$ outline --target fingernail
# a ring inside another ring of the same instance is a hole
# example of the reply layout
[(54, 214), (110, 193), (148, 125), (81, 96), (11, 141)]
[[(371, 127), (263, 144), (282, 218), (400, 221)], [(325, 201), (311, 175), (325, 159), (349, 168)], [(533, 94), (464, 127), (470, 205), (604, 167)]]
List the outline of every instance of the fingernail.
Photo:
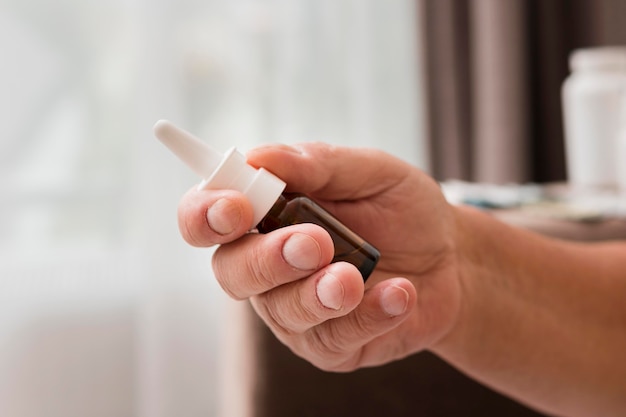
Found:
[(381, 305), (383, 309), (388, 315), (393, 316), (397, 316), (402, 314), (406, 311), (408, 304), (409, 299), (409, 295), (407, 291), (400, 287), (396, 286), (391, 286), (383, 290), (381, 297)]
[(212, 230), (221, 235), (227, 235), (233, 232), (237, 227), (241, 219), (241, 208), (227, 199), (223, 198), (214, 203), (207, 212), (207, 221)]
[(313, 270), (319, 267), (321, 256), (321, 250), (317, 242), (310, 236), (300, 233), (295, 233), (287, 239), (283, 246), (282, 254), (286, 262), (293, 267), (300, 270)]
[(327, 273), (318, 281), (316, 288), (317, 297), (324, 307), (334, 310), (338, 310), (342, 307), (344, 298), (344, 288), (341, 282), (333, 274)]

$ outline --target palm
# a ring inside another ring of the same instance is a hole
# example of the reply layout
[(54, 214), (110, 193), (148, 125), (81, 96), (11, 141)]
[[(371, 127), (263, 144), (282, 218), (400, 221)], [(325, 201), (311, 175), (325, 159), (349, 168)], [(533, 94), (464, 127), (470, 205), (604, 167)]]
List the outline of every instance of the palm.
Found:
[(428, 347), (435, 343), (444, 336), (453, 324), (459, 309), (460, 288), (455, 265), (454, 250), (449, 231), (444, 229), (451, 224), (452, 211), (444, 199), (436, 183), (426, 178), (415, 169), (401, 181), (371, 197), (354, 202), (331, 204), (331, 209), (351, 227), (376, 246), (381, 252), (381, 261), (368, 281), (368, 288), (386, 279), (401, 276), (411, 280), (418, 291), (418, 307), (412, 317), (390, 332), (375, 339), (354, 354), (361, 361), (358, 366), (374, 365), (390, 361)]

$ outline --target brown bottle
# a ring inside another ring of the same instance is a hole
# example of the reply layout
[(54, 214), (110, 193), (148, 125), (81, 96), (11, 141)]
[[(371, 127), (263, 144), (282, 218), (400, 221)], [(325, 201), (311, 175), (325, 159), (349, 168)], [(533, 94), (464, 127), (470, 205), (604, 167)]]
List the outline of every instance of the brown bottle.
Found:
[(378, 250), (344, 225), (319, 205), (305, 195), (297, 194), (282, 194), (266, 216), (262, 219), (256, 228), (262, 233), (267, 233), (278, 228), (301, 223), (312, 223), (320, 226), (329, 232), (334, 244), (334, 256), (332, 262), (345, 261), (356, 266), (366, 281), (378, 262), (380, 255)]

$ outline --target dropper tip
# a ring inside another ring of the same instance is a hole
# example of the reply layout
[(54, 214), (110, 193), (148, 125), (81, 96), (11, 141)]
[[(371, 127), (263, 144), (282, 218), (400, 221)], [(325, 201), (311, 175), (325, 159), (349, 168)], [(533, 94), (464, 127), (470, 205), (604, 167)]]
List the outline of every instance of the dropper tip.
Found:
[(206, 178), (210, 176), (220, 163), (222, 157), (221, 153), (216, 151), (190, 133), (178, 127), (169, 121), (163, 119), (156, 122), (153, 128), (155, 136), (167, 147), (202, 178)]
[(164, 119), (161, 119), (157, 121), (153, 127), (153, 130), (157, 138), (168, 136), (169, 133), (171, 133), (174, 127), (173, 123), (168, 120)]

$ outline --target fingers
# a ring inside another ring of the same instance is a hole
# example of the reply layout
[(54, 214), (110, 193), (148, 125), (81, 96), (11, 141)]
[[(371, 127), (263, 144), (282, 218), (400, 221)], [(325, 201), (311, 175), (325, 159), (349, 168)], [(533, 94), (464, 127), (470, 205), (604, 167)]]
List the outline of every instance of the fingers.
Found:
[(369, 357), (366, 352), (368, 344), (397, 327), (410, 315), (417, 298), (415, 288), (408, 280), (400, 278), (387, 280), (364, 292), (362, 281), (354, 266), (343, 263), (332, 265), (314, 276), (284, 286), (252, 298), (253, 306), (277, 337), (319, 368), (332, 371), (345, 371), (391, 359), (388, 350), (382, 354), (378, 351)]
[[(226, 190), (198, 191), (194, 189), (187, 193), (180, 202), (178, 215), (180, 231), (185, 240), (195, 246), (221, 245), (213, 255), (213, 267), (218, 283), (234, 299), (250, 298), (255, 309), (278, 337), (296, 352), (322, 369), (335, 370), (348, 370), (380, 360), (386, 354), (366, 354), (384, 335), (390, 340), (391, 331), (407, 318), (415, 305), (417, 298), (413, 285), (406, 279), (392, 279), (381, 282), (366, 291), (361, 275), (353, 265), (342, 263), (330, 264), (334, 253), (333, 243), (327, 231), (313, 224), (299, 224), (279, 229), (267, 234), (248, 233), (253, 226), (252, 207), (243, 194)], [(404, 181), (413, 169), (387, 154), (373, 150), (340, 148), (321, 144), (306, 144), (296, 148), (280, 146), (257, 149), (249, 154), (249, 162), (257, 166), (264, 166), (286, 181), (292, 190), (314, 195), (321, 199), (356, 200), (374, 196)], [(370, 224), (373, 217), (366, 217), (368, 208), (361, 201), (357, 217)], [(357, 202), (343, 205), (354, 215)]]
[(282, 145), (260, 147), (248, 153), (247, 157), (250, 164), (266, 168), (288, 183), (288, 189), (316, 196), (323, 199), (351, 200), (369, 197), (378, 193), (403, 180), (411, 170), (410, 166), (397, 158), (378, 150), (359, 148), (338, 147), (322, 143), (307, 143), (293, 147)]
[(213, 257), (213, 267), (217, 280), (225, 291), (234, 299), (243, 299), (269, 291), (283, 285), (309, 276), (330, 263), (334, 253), (333, 241), (327, 231), (316, 225), (310, 224), (301, 224), (279, 229), (267, 234), (249, 234), (233, 242), (220, 246)]
[[(397, 358), (393, 356), (399, 351), (398, 346), (404, 336), (393, 336), (392, 331), (410, 317), (417, 300), (415, 288), (409, 281), (403, 278), (396, 278), (381, 282), (366, 292), (360, 304), (350, 314), (333, 320), (329, 320), (312, 328), (305, 334), (301, 344), (296, 348), (296, 352), (306, 357), (320, 369), (336, 372), (344, 372), (367, 366), (378, 365)], [(392, 345), (397, 348), (391, 350), (385, 340), (393, 340)]]
[(252, 298), (252, 304), (257, 312), (279, 337), (300, 334), (327, 320), (346, 315), (357, 306), (363, 297), (364, 285), (361, 275), (354, 266), (344, 263), (335, 263), (311, 276), (280, 287)]
[(373, 358), (367, 357), (365, 349), (371, 342), (394, 329), (408, 318), (417, 302), (417, 296), (415, 288), (409, 280), (402, 278), (395, 278), (383, 281), (367, 291), (359, 305), (349, 314), (336, 319), (327, 321), (312, 328), (306, 335), (306, 347), (308, 356), (317, 361), (316, 365), (323, 369), (335, 371), (346, 371), (379, 363), (392, 358), (384, 358), (389, 352), (376, 352)]
[(246, 198), (240, 193), (228, 190), (208, 191), (199, 191), (194, 187), (183, 196), (178, 208), (178, 224), (182, 236), (191, 245), (199, 247), (206, 247), (231, 241), (245, 234), (252, 227), (253, 215), (252, 207)]

